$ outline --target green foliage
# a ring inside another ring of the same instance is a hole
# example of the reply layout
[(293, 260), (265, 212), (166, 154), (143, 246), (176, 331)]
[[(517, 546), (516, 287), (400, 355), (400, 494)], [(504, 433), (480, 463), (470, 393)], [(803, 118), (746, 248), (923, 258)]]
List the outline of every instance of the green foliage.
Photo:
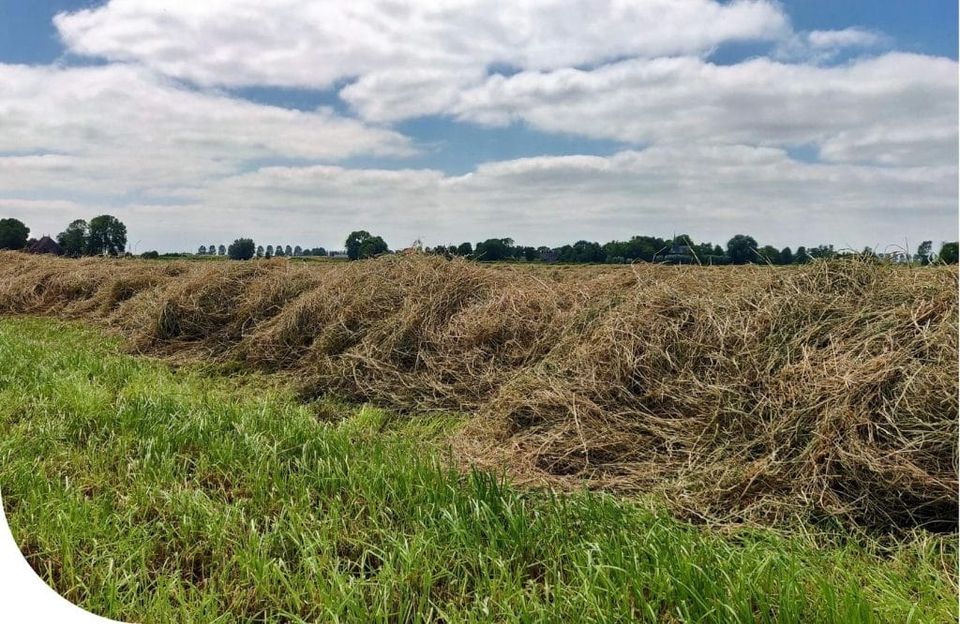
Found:
[(220, 244), (217, 249), (217, 255), (221, 256), (225, 256), (227, 252), (227, 251), (226, 247), (222, 244)]
[(793, 264), (795, 259), (792, 250), (788, 247), (784, 247), (779, 253), (779, 264), (784, 265), (789, 265)]
[(757, 250), (759, 261), (765, 264), (780, 264), (780, 252), (774, 247), (770, 245), (767, 245)]
[(119, 345), (98, 333), (51, 321), (20, 318), (0, 320), (0, 485), (11, 530), (33, 567), (59, 594), (95, 613), (123, 621), (264, 621), (789, 622), (949, 622), (958, 619), (953, 575), (957, 566), (956, 538), (918, 534), (914, 540), (882, 546), (860, 536), (799, 532), (791, 536), (755, 529), (718, 532), (677, 522), (650, 506), (587, 491), (565, 495), (517, 489), (489, 472), (461, 473), (443, 462), (442, 440), (460, 427), (456, 418), (396, 414), (324, 400), (309, 406), (295, 403), (292, 391), (262, 379), (218, 377), (188, 366), (172, 370), (155, 361), (120, 354)]
[(228, 249), (228, 257), (233, 260), (248, 260), (254, 257), (256, 251), (256, 247), (254, 241), (248, 238), (241, 238), (233, 241)]
[(927, 265), (930, 263), (932, 256), (932, 241), (927, 240), (922, 242), (918, 247), (916, 256), (921, 265)]
[(84, 219), (78, 219), (71, 222), (64, 231), (57, 235), (57, 241), (63, 250), (66, 256), (75, 258), (86, 254), (89, 246), (89, 225)]
[(738, 234), (729, 240), (727, 244), (727, 255), (732, 263), (739, 265), (755, 262), (758, 260), (758, 244), (754, 238), (746, 235)]
[(512, 257), (512, 250), (513, 240), (509, 238), (501, 239), (488, 239), (477, 244), (475, 248), (474, 257), (479, 260), (486, 261), (498, 261), (507, 259)]
[(11, 218), (0, 219), (0, 249), (6, 249), (19, 250), (24, 248), (27, 242), (30, 230), (25, 224), (17, 219)]
[(389, 251), (387, 244), (380, 236), (374, 236), (364, 230), (351, 232), (345, 242), (348, 258), (352, 260), (371, 258)]
[(149, 251), (143, 252), (140, 256), (140, 258), (145, 259), (159, 259), (160, 255), (158, 251)]
[(101, 215), (92, 219), (89, 223), (86, 254), (91, 255), (103, 255), (118, 256), (125, 250), (127, 239), (127, 227), (115, 217), (108, 215)]
[(948, 264), (958, 264), (958, 242), (944, 242), (938, 255), (939, 261)]

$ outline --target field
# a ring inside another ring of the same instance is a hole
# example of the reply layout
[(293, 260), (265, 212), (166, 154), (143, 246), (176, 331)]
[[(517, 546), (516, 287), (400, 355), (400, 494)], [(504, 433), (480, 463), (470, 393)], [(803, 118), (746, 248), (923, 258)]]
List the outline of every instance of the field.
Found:
[(951, 268), (908, 268), (850, 262), (777, 269), (766, 267), (492, 267), (433, 258), (392, 258), (360, 263), (68, 261), (3, 253), (0, 263), (0, 375), (2, 446), (0, 493), (14, 534), (33, 567), (63, 595), (93, 611), (119, 619), (163, 620), (412, 620), (881, 621), (951, 621), (957, 618), (957, 271)]

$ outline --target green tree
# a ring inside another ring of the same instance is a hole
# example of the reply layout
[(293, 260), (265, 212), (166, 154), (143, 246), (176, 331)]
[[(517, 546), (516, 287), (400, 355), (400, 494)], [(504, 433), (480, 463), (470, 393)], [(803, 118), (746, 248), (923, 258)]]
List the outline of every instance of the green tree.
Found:
[(295, 254), (293, 249), (289, 244), (285, 246), (284, 251), (284, 255), (287, 257), (293, 257)]
[(346, 241), (346, 247), (348, 258), (355, 260), (373, 257), (389, 251), (387, 244), (380, 236), (374, 236), (364, 230), (351, 232)]
[(456, 251), (457, 255), (465, 257), (469, 256), (473, 254), (473, 245), (469, 242), (465, 242), (456, 247)]
[(303, 250), (299, 245), (294, 247), (293, 252), (293, 256), (299, 256), (303, 255)]
[(958, 247), (960, 247), (960, 243), (956, 242), (944, 242), (939, 253), (939, 260), (944, 263), (949, 264), (958, 264)]
[(264, 248), (262, 245), (258, 245), (256, 249), (256, 254), (255, 254), (257, 258), (262, 258), (264, 255)]
[(27, 242), (30, 230), (23, 222), (13, 218), (0, 219), (0, 249), (8, 249), (19, 250), (24, 248)]
[(932, 241), (923, 241), (918, 247), (916, 256), (922, 265), (926, 265), (930, 263), (932, 254)]
[(127, 227), (115, 217), (108, 215), (101, 215), (92, 219), (89, 224), (87, 251), (88, 255), (105, 255), (116, 256), (123, 252), (126, 246), (127, 238)]
[(254, 241), (248, 238), (241, 238), (236, 240), (229, 246), (228, 253), (229, 258), (235, 260), (246, 260), (250, 259), (254, 256), (256, 249)]
[(64, 231), (57, 235), (57, 241), (67, 256), (72, 257), (79, 257), (83, 255), (89, 247), (88, 243), (89, 235), (89, 225), (84, 219), (78, 219), (71, 222)]
[(779, 264), (784, 265), (790, 265), (794, 263), (794, 256), (792, 251), (790, 247), (784, 247), (779, 253)]
[(794, 262), (797, 264), (803, 264), (808, 262), (810, 258), (808, 254), (807, 250), (805, 246), (799, 246), (794, 257)]
[(488, 239), (484, 241), (476, 244), (474, 255), (477, 259), (483, 261), (498, 261), (508, 258), (511, 254), (510, 245), (508, 242), (512, 244), (512, 239)]
[(140, 256), (143, 259), (159, 259), (159, 253), (156, 250), (143, 252)]
[(282, 245), (277, 244), (275, 248), (274, 253), (275, 257), (284, 257), (285, 254), (284, 251), (283, 245)]
[(217, 249), (217, 255), (221, 256), (225, 256), (227, 251), (226, 247), (222, 244), (220, 244)]
[(727, 244), (727, 254), (733, 264), (743, 265), (757, 260), (757, 254), (758, 244), (754, 238), (746, 235), (738, 234), (729, 240)]
[(779, 264), (780, 253), (776, 248), (770, 245), (766, 245), (757, 251), (761, 262), (768, 264)]
[(207, 253), (207, 249), (205, 245), (200, 245), (197, 252), (197, 255), (206, 255)]

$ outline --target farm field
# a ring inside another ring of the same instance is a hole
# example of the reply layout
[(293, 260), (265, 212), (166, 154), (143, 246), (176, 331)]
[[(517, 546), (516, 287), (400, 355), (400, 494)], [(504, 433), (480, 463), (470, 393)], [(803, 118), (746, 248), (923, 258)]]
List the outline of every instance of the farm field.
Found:
[(513, 486), (489, 470), (460, 471), (450, 459), (447, 440), (462, 435), (464, 416), (402, 413), (324, 399), (303, 403), (289, 384), (272, 375), (227, 375), (193, 363), (173, 369), (165, 362), (123, 353), (120, 340), (75, 323), (25, 317), (0, 319), (0, 483), (5, 511), (16, 539), (33, 567), (58, 592), (92, 612), (127, 621), (501, 621), (942, 622), (956, 620), (955, 538), (917, 530), (894, 539), (849, 532), (694, 526), (677, 520), (654, 501), (580, 491), (560, 495)]
[(464, 621), (545, 620), (748, 621), (951, 621), (957, 618), (957, 269), (949, 267), (904, 267), (848, 261), (789, 267), (491, 266), (419, 256), (339, 263), (64, 260), (0, 252), (0, 392), (4, 397), (1, 496), (14, 534), (34, 568), (63, 595), (99, 614), (150, 621), (313, 620)]

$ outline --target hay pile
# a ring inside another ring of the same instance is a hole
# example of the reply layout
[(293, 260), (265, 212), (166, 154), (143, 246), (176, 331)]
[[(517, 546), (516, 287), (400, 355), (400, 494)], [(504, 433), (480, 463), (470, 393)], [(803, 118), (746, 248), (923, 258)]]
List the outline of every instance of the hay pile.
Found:
[(361, 263), (297, 266), (282, 260), (241, 263), (169, 263), (99, 260), (76, 261), (0, 253), (0, 311), (99, 319), (124, 332), (140, 350), (157, 353), (198, 353), (297, 376), (307, 395), (330, 392), (403, 410), (457, 410), (476, 414), (456, 445), (466, 460), (507, 467), (516, 479), (659, 493), (684, 515), (718, 521), (776, 523), (792, 517), (836, 517), (860, 527), (885, 530), (924, 526), (938, 530), (957, 529), (958, 323), (956, 268), (914, 268), (845, 261), (781, 269), (762, 267), (496, 267), (425, 257), (393, 257)]

